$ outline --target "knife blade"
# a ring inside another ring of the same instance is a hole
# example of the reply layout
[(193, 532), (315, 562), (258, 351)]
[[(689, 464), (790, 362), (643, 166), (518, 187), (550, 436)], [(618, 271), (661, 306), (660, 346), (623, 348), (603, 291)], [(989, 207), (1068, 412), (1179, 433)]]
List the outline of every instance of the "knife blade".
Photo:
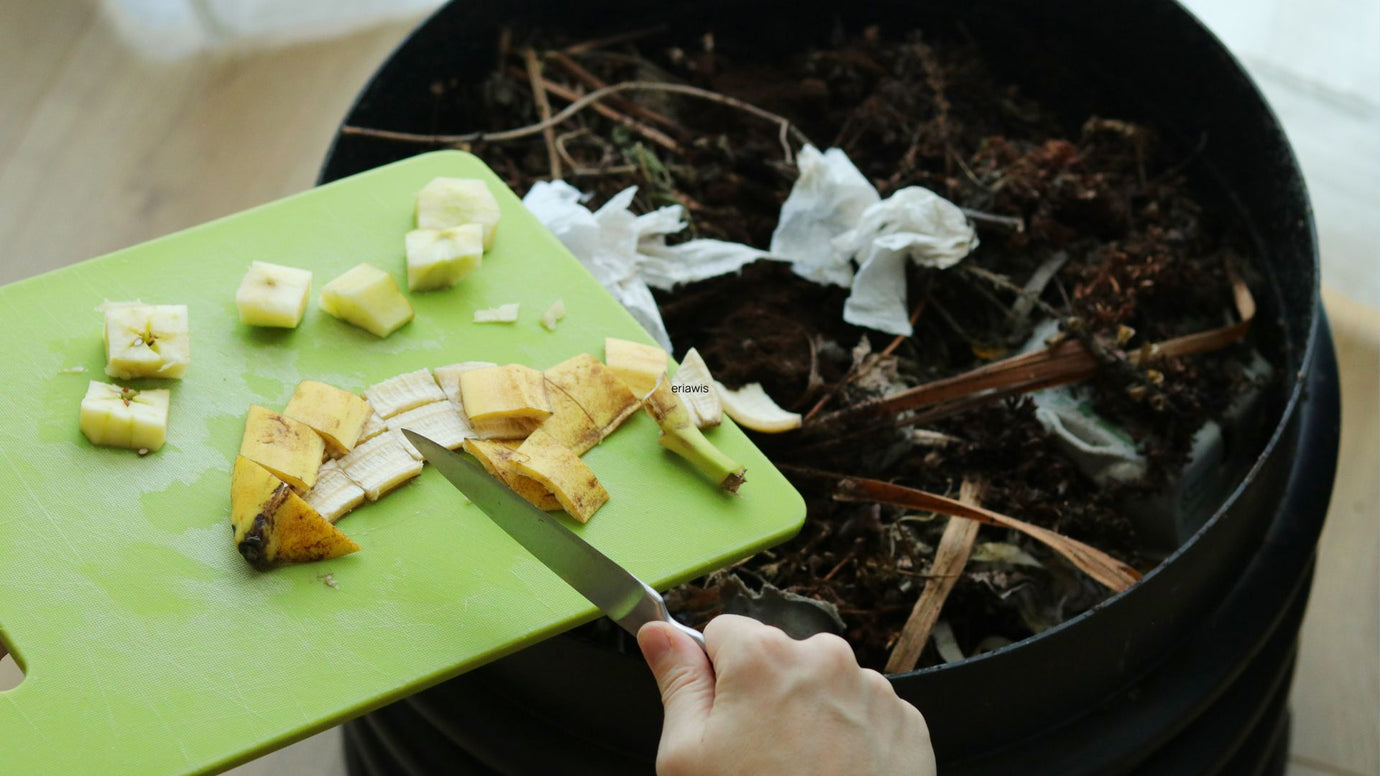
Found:
[(703, 648), (705, 639), (699, 631), (680, 623), (670, 616), (662, 595), (546, 513), (523, 499), (473, 461), (413, 431), (402, 431), (427, 461), (507, 534), (616, 623), (634, 635), (644, 623), (660, 619), (686, 633)]

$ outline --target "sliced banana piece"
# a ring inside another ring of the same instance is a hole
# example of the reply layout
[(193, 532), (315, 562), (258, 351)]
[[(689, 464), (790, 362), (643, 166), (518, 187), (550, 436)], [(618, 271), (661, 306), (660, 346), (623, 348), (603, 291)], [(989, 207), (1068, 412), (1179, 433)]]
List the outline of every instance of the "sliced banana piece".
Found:
[(407, 429), (424, 436), (451, 450), (461, 447), (465, 439), (476, 437), (476, 433), (453, 403), (448, 400), (443, 400), (423, 405), (399, 414), (386, 421), (389, 429), (399, 431)]
[(365, 391), (365, 397), (377, 413), (385, 419), (422, 405), (444, 399), (445, 395), (437, 384), (429, 369), (421, 369), (393, 377), (376, 384)]
[(730, 390), (716, 381), (714, 384), (717, 389), (723, 410), (739, 424), (749, 429), (765, 433), (778, 433), (800, 428), (802, 418), (801, 414), (786, 411), (777, 405), (766, 393), (759, 383), (751, 383), (735, 391)]
[(388, 430), (386, 423), (382, 417), (376, 412), (372, 412), (365, 424), (355, 445), (357, 445), (369, 440)]
[(346, 476), (363, 490), (370, 501), (374, 501), (420, 473), (423, 467), (421, 461), (412, 457), (405, 448), (400, 433), (389, 430), (358, 446), (342, 459), (339, 464)]
[(363, 502), (366, 496), (365, 491), (358, 485), (347, 477), (339, 462), (335, 461), (327, 461), (319, 470), (316, 484), (303, 500), (329, 522), (334, 523)]
[(672, 379), (672, 390), (686, 407), (696, 426), (702, 429), (717, 426), (722, 422), (723, 408), (715, 382), (705, 362), (696, 349), (691, 348), (686, 354)]

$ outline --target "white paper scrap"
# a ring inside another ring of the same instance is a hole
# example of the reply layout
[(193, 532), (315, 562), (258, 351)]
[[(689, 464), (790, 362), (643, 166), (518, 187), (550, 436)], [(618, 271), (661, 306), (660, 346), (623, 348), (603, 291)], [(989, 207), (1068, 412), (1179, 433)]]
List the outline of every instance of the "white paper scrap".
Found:
[(908, 187), (865, 209), (856, 226), (832, 240), (834, 248), (858, 261), (860, 265), (844, 308), (844, 320), (850, 323), (888, 333), (907, 336), (912, 333), (907, 306), (906, 261), (943, 270), (962, 260), (978, 243), (975, 232), (960, 209), (949, 201), (922, 187)]
[(649, 286), (664, 289), (732, 272), (757, 259), (772, 257), (766, 252), (739, 244), (701, 238), (667, 247), (665, 238), (686, 228), (681, 206), (672, 205), (638, 216), (629, 209), (636, 191), (634, 186), (619, 192), (593, 214), (579, 202), (586, 197), (568, 183), (560, 181), (535, 183), (522, 202), (623, 305), (664, 350), (673, 349)]
[(782, 207), (778, 224), (771, 238), (770, 253), (790, 258), (794, 273), (817, 283), (848, 287), (854, 277), (849, 255), (835, 248), (831, 241), (856, 225), (864, 210), (880, 201), (877, 191), (840, 148), (832, 148), (822, 153), (809, 144), (800, 151), (797, 160), (799, 176)]

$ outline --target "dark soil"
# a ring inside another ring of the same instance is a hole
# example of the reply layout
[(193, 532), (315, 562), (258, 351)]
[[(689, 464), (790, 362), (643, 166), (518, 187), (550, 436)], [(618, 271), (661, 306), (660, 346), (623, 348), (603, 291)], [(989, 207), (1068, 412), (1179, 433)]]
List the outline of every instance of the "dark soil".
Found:
[[(1221, 412), (1241, 385), (1237, 350), (1135, 368), (1116, 355), (1157, 340), (1222, 325), (1231, 306), (1227, 265), (1243, 244), (1188, 183), (1192, 150), (1170, 148), (1148, 126), (1092, 115), (1069, 127), (1016, 86), (993, 77), (971, 43), (909, 36), (891, 39), (871, 31), (770, 64), (710, 45), (711, 38), (668, 34), (572, 57), (604, 81), (670, 80), (716, 90), (788, 117), (821, 148), (840, 146), (885, 196), (903, 186), (924, 185), (966, 208), (1020, 221), (1024, 228), (978, 219), (981, 245), (961, 266), (945, 271), (913, 270), (910, 286), (916, 334), (899, 342), (842, 322), (843, 289), (817, 286), (792, 275), (787, 265), (768, 263), (657, 295), (678, 356), (696, 346), (718, 378), (731, 386), (758, 381), (782, 405), (804, 413), (835, 388), (827, 410), (966, 370), (1013, 352), (1040, 318), (1055, 314), (1067, 332), (1111, 354), (1100, 376), (1086, 384), (1095, 407), (1140, 439), (1152, 466), (1145, 483), (1100, 490), (1051, 444), (1028, 399), (1000, 400), (925, 427), (949, 439), (917, 438), (907, 426), (842, 445), (805, 431), (754, 439), (808, 496), (808, 520), (796, 539), (669, 594), (674, 612), (698, 626), (721, 610), (718, 584), (733, 573), (755, 588), (766, 583), (837, 607), (862, 664), (880, 668), (921, 588), (945, 518), (830, 500), (831, 482), (790, 467), (868, 476), (953, 495), (966, 476), (987, 481), (983, 505), (1074, 537), (1147, 570), (1152, 564), (1119, 505), (1161, 488), (1183, 463), (1191, 437), (1204, 420)], [(682, 151), (673, 153), (588, 110), (557, 128), (578, 171), (565, 178), (594, 195), (591, 208), (630, 184), (639, 186), (636, 208), (684, 204), (694, 233), (766, 247), (796, 170), (784, 157), (777, 126), (728, 107), (673, 95), (641, 93), (620, 96), (673, 119), (657, 127), (679, 141)], [(1040, 565), (971, 561), (942, 612), (965, 653), (1026, 637), (1090, 608), (1108, 593), (1043, 548), (1011, 532), (984, 526), (978, 541), (1016, 544)], [(516, 49), (505, 65), (465, 99), (482, 102), (489, 130), (520, 126), (538, 119)], [(520, 193), (549, 174), (549, 158), (540, 135), (516, 142), (478, 144), (473, 148)], [(1045, 310), (1013, 317), (1014, 293), (1040, 265), (1061, 253), (1068, 259), (1040, 296)], [(575, 88), (578, 79), (549, 59), (545, 76)], [(571, 43), (552, 35), (530, 41), (539, 52)]]

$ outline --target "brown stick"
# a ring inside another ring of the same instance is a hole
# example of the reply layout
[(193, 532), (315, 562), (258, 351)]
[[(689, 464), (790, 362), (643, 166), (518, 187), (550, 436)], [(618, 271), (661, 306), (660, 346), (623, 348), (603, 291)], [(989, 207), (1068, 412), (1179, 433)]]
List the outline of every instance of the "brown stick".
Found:
[[(459, 134), (425, 134), (368, 128), (346, 125), (341, 128), (341, 134), (363, 136), (406, 142), (436, 145), (457, 145), (482, 141), (498, 142), (522, 138), (541, 132), (548, 126), (558, 125), (584, 109), (598, 104), (599, 100), (612, 94), (627, 91), (661, 91), (683, 94), (731, 106), (779, 124), (781, 128), (781, 138), (787, 161), (793, 161), (793, 152), (786, 140), (788, 136), (803, 144), (810, 143), (809, 138), (786, 118), (734, 98), (688, 85), (645, 81), (630, 81), (611, 85), (585, 94), (548, 120), (518, 128), (493, 132), (474, 132)], [(559, 94), (549, 81), (545, 83), (548, 91)]]
[[(592, 107), (598, 113), (638, 133), (648, 140), (676, 153), (681, 152), (681, 146), (677, 141), (656, 129), (648, 126), (602, 103), (594, 103)], [(560, 98), (576, 103), (583, 97), (580, 93), (561, 84), (545, 79), (541, 82), (545, 89)]]
[[(539, 117), (544, 124), (551, 119), (551, 110), (541, 71), (541, 64), (534, 50), (526, 47), (523, 51), (523, 58)], [(560, 157), (556, 147), (554, 126), (548, 124), (542, 131), (549, 158), (551, 180), (558, 180), (563, 177)]]
[[(892, 415), (993, 389), (1015, 389), (1016, 393), (1034, 390), (1031, 386), (1048, 387), (1086, 379), (1097, 372), (1099, 359), (1079, 342), (1069, 339), (1050, 347), (995, 362), (961, 374), (928, 383), (890, 395), (844, 408), (817, 418), (813, 425), (817, 427), (846, 422), (851, 425), (863, 420)], [(1241, 321), (1232, 325), (1151, 344), (1129, 359), (1136, 366), (1144, 366), (1151, 358), (1188, 356), (1219, 349), (1242, 339), (1248, 331), (1256, 310), (1253, 298), (1240, 278), (1233, 278), (1234, 299)]]
[[(629, 114), (650, 122), (659, 124), (684, 136), (690, 134), (679, 123), (660, 113), (621, 97), (615, 96), (609, 98), (609, 103)], [(592, 89), (604, 88), (608, 84), (561, 51), (547, 51), (545, 56), (562, 67), (572, 76)]]
[(876, 480), (853, 477), (841, 477), (835, 496), (835, 500), (884, 503), (914, 509), (920, 509), (970, 519), (1019, 531), (1054, 550), (1092, 578), (1115, 592), (1124, 590), (1140, 578), (1140, 573), (1130, 566), (1097, 549), (1053, 531), (977, 506), (966, 504), (925, 491)]
[(667, 24), (661, 24), (651, 27), (638, 29), (598, 39), (591, 40), (571, 45), (564, 49), (564, 53), (573, 55), (622, 43), (629, 42), (645, 37), (667, 31)]
[[(944, 603), (956, 583), (958, 577), (967, 563), (980, 526), (979, 522), (963, 517), (950, 517), (940, 540), (925, 584), (892, 650), (885, 667), (886, 673), (900, 673), (914, 670)], [(983, 487), (979, 481), (965, 478), (961, 484), (959, 501), (977, 507)]]

